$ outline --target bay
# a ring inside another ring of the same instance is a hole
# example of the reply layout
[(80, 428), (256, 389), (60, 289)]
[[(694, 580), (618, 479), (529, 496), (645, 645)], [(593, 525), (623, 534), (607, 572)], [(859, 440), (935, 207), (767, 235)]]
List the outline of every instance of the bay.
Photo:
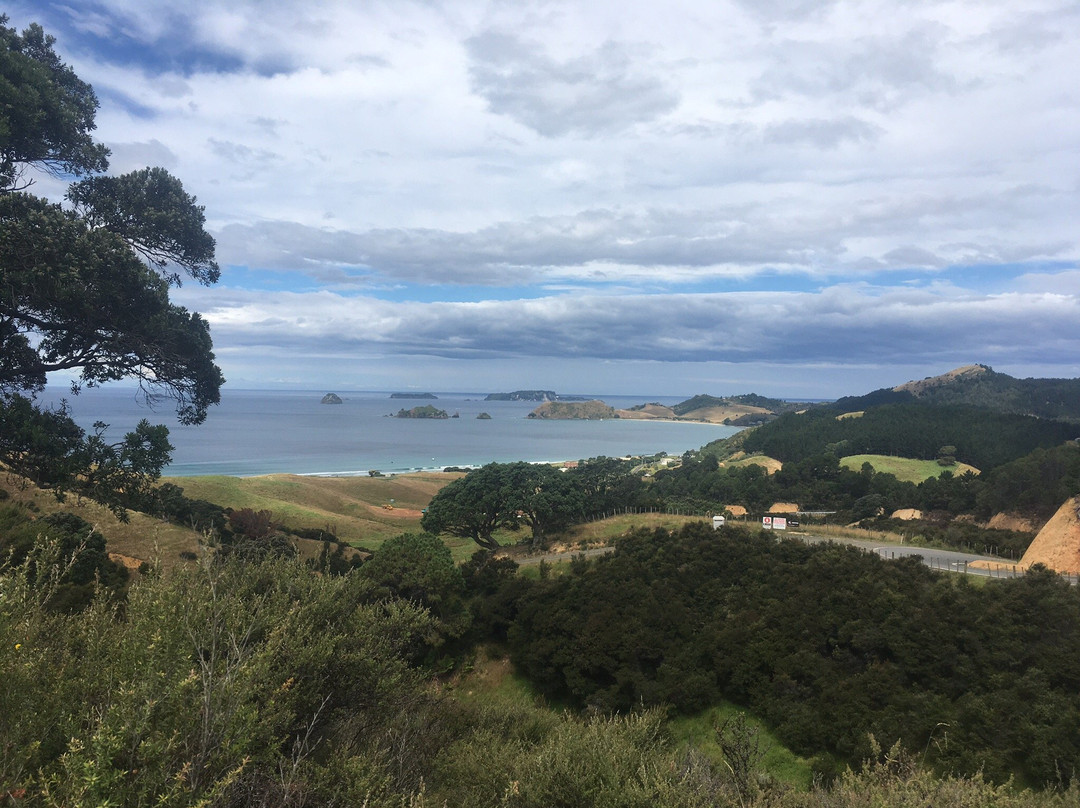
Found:
[[(600, 456), (651, 455), (661, 452), (676, 455), (738, 432), (738, 428), (709, 424), (608, 419), (601, 421), (551, 421), (526, 418), (536, 402), (484, 401), (485, 393), (436, 393), (437, 400), (391, 398), (388, 391), (335, 392), (342, 398), (342, 404), (321, 404), (324, 391), (223, 390), (221, 404), (212, 408), (206, 422), (194, 427), (177, 424), (167, 401), (152, 409), (140, 403), (134, 389), (115, 385), (83, 391), (75, 398), (64, 388), (47, 388), (41, 400), (54, 404), (66, 397), (76, 422), (89, 431), (96, 420), (109, 424), (105, 439), (116, 442), (143, 418), (168, 425), (174, 451), (165, 476), (252, 476), (276, 473), (339, 475), (365, 475), (374, 470), (386, 474), (520, 460), (554, 462)], [(420, 404), (430, 404), (460, 417), (443, 420), (393, 418), (393, 414)], [(592, 396), (620, 409), (647, 402), (675, 405), (683, 397)], [(476, 418), (482, 411), (492, 416), (490, 420)]]

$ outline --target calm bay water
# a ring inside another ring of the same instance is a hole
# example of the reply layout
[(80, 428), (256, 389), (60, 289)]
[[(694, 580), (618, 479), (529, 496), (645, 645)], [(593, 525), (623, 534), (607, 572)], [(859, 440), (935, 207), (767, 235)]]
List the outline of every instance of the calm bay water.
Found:
[[(174, 460), (164, 473), (171, 476), (231, 475), (248, 476), (275, 473), (320, 474), (366, 474), (370, 469), (390, 473), (520, 460), (555, 461), (630, 454), (681, 453), (735, 433), (737, 428), (703, 424), (617, 420), (591, 421), (545, 421), (526, 418), (537, 403), (483, 401), (484, 394), (436, 393), (438, 400), (391, 399), (388, 392), (337, 392), (344, 401), (339, 405), (321, 405), (322, 392), (225, 390), (204, 424), (194, 428), (178, 425), (166, 401), (154, 411), (138, 404), (133, 390), (113, 385), (71, 397), (64, 388), (50, 388), (42, 398), (49, 403), (68, 397), (74, 419), (86, 430), (98, 419), (110, 425), (106, 438), (117, 441), (142, 418), (169, 426)], [(420, 404), (430, 404), (461, 417), (444, 420), (400, 419), (387, 416)], [(616, 408), (648, 402), (675, 404), (683, 398), (596, 396)], [(492, 420), (477, 420), (480, 412), (488, 413)]]

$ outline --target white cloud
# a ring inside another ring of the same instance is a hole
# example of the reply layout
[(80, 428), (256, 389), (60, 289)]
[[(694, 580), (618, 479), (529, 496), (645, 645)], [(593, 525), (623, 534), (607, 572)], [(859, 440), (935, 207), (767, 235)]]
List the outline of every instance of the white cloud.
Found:
[[(1067, 70), (1080, 46), (1080, 13), (1069, 0), (930, 0), (887, 7), (871, 2), (523, 2), (251, 2), (101, 0), (89, 6), (16, 2), (8, 10), (16, 27), (36, 19), (58, 37), (58, 49), (102, 96), (98, 135), (113, 148), (115, 171), (164, 164), (197, 196), (219, 241), (219, 260), (256, 289), (294, 286), (305, 294), (229, 289), (182, 291), (191, 306), (209, 308), (219, 354), (232, 362), (270, 348), (276, 357), (351, 351), (398, 357), (426, 355), (595, 362), (699, 363), (804, 362), (836, 378), (840, 367), (870, 368), (916, 356), (942, 370), (949, 359), (1052, 366), (1074, 364), (1075, 273), (1080, 263), (1080, 173), (1074, 151), (1080, 136), (1080, 90)], [(451, 295), (471, 302), (433, 302), (432, 284)], [(44, 178), (37, 189), (59, 199), (63, 186)], [(520, 291), (521, 301), (487, 300)]]

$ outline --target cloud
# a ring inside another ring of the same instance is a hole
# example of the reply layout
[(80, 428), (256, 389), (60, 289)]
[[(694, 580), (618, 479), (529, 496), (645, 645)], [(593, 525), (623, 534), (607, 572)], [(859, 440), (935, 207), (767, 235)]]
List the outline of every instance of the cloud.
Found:
[(464, 303), (398, 303), (317, 292), (302, 294), (199, 290), (208, 299), (202, 306), (217, 338), (240, 350), (269, 346), (296, 355), (430, 356), (464, 360), (559, 358), (599, 361), (770, 363), (935, 363), (971, 360), (1010, 364), (1044, 360), (1048, 354), (1075, 356), (1080, 347), (1080, 333), (1073, 327), (1080, 315), (1080, 295), (1018, 292), (981, 296), (958, 288), (896, 289), (843, 285), (812, 293), (761, 293), (605, 296), (581, 294), (523, 300)]
[[(114, 150), (114, 171), (164, 164), (205, 207), (229, 288), (180, 291), (191, 307), (212, 310), (218, 355), (256, 367), (263, 356), (291, 357), (302, 376), (307, 356), (379, 355), (407, 377), (417, 356), (481, 358), (468, 372), (520, 362), (651, 363), (670, 367), (801, 363), (834, 378), (839, 369), (924, 361), (943, 371), (950, 360), (1074, 365), (1075, 273), (1080, 262), (1075, 144), (1080, 136), (1080, 107), (1067, 66), (1080, 46), (1080, 12), (1067, 0), (971, 7), (937, 0), (881, 8), (847, 2), (689, 0), (676, 4), (407, 0), (391, 3), (171, 0), (150, 4), (129, 0), (11, 0), (12, 25), (39, 20), (102, 100), (97, 133)], [(61, 200), (64, 183), (43, 176), (34, 190)]]
[(820, 119), (800, 120), (790, 120), (768, 124), (764, 129), (764, 138), (766, 142), (782, 144), (796, 144), (803, 143), (823, 149), (834, 149), (846, 141), (858, 142), (875, 140), (883, 133), (883, 128), (851, 116), (847, 116), (835, 120)]
[(512, 34), (488, 31), (471, 38), (466, 44), (470, 59), (469, 74), (474, 90), (485, 98), (492, 112), (509, 117), (542, 135), (552, 137), (574, 134), (589, 136), (622, 131), (638, 123), (653, 121), (678, 106), (678, 95), (659, 78), (638, 66), (644, 55), (623, 44), (608, 42), (591, 52), (561, 61), (548, 56), (540, 45)]
[(109, 160), (111, 172), (115, 174), (123, 174), (150, 166), (158, 166), (172, 170), (177, 164), (179, 159), (175, 152), (156, 138), (145, 142), (119, 143), (108, 143), (111, 153)]

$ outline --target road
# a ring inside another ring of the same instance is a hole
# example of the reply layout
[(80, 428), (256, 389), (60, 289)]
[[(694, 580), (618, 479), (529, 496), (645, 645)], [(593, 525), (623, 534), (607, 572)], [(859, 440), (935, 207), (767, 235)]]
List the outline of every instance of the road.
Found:
[[(1009, 578), (1022, 575), (1009, 560), (991, 556), (971, 554), (954, 551), (925, 548), (852, 538), (817, 536), (805, 533), (788, 531), (786, 537), (813, 544), (831, 542), (853, 546), (875, 553), (887, 560), (909, 556), (921, 556), (923, 564), (936, 570), (995, 578)], [(553, 553), (515, 558), (518, 564), (523, 566), (539, 564), (543, 561), (550, 563), (569, 560), (576, 556), (592, 557), (612, 552), (614, 547), (599, 547), (582, 551)], [(969, 566), (976, 561), (986, 561), (1005, 566), (995, 569), (988, 569)]]
[[(831, 541), (861, 548), (869, 552), (873, 552), (886, 559), (892, 559), (910, 556), (921, 556), (923, 564), (933, 569), (996, 578), (1012, 578), (1023, 574), (1010, 560), (992, 556), (972, 554), (955, 551), (917, 547), (863, 539), (817, 536), (801, 533), (793, 533), (789, 536), (810, 543), (822, 543)], [(995, 569), (990, 569), (969, 566), (976, 561), (984, 561), (1003, 566)]]

